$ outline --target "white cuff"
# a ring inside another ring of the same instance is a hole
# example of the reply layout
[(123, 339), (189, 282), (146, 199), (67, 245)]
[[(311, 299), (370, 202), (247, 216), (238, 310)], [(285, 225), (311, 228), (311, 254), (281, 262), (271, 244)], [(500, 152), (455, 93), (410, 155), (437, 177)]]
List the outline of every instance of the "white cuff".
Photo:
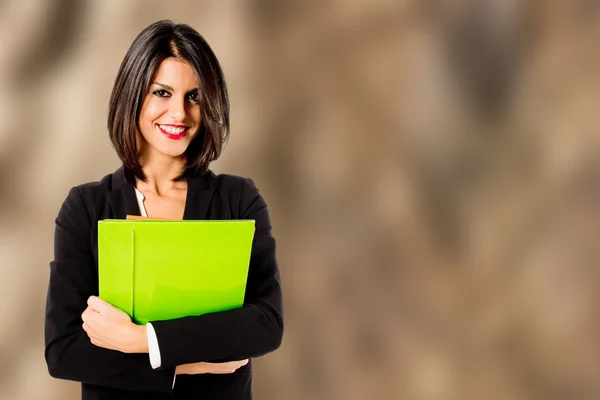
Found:
[(156, 334), (154, 329), (151, 323), (147, 323), (146, 326), (147, 336), (148, 340), (149, 354), (150, 363), (153, 369), (158, 369), (161, 365), (161, 358), (160, 351)]

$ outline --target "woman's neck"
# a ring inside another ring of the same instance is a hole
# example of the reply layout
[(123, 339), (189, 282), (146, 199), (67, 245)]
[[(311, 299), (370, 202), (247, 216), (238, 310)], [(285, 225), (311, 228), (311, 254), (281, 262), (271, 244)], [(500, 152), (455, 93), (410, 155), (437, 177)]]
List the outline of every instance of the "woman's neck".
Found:
[(139, 190), (154, 193), (158, 195), (162, 195), (174, 190), (187, 189), (187, 182), (183, 181), (175, 181), (173, 180), (182, 174), (186, 167), (185, 159), (181, 159), (165, 156), (160, 157), (155, 157), (144, 160), (140, 159), (140, 163), (143, 171), (146, 177), (146, 183), (136, 178), (136, 186)]

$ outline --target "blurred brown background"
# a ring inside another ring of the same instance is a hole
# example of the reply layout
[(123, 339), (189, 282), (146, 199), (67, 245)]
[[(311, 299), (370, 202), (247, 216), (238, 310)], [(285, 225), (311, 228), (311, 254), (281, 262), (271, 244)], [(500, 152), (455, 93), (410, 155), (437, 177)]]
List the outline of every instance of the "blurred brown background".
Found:
[(591, 0), (549, 0), (241, 1), (156, 1), (0, 0), (0, 282), (0, 399), (74, 399), (79, 397), (79, 384), (50, 379), (43, 359), (43, 313), (56, 212), (71, 186), (98, 179), (120, 166), (108, 140), (105, 121), (109, 95), (119, 64), (132, 40), (147, 24), (163, 18), (188, 23), (204, 35), (220, 59), (228, 81), (232, 106), (232, 136), (226, 151), (212, 170), (253, 177), (270, 206), (284, 285), (286, 329), (281, 349), (255, 362), (255, 398), (260, 399), (413, 399), (417, 400), (524, 399), (600, 399), (599, 251), (600, 213), (600, 2)]

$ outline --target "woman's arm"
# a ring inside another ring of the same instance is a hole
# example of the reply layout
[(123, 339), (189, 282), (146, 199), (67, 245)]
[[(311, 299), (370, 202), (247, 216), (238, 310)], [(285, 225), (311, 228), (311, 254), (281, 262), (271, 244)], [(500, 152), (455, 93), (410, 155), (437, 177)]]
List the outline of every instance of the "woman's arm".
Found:
[(175, 367), (152, 370), (147, 354), (127, 354), (98, 347), (92, 344), (89, 337), (83, 329), (81, 315), (87, 307), (87, 301), (90, 295), (97, 295), (97, 273), (89, 239), (92, 225), (78, 188), (73, 188), (64, 202), (56, 219), (54, 259), (50, 264), (50, 275), (47, 297), (45, 323), (45, 356), (50, 375), (54, 377), (127, 390), (142, 391), (157, 391), (171, 394)]
[(177, 365), (205, 361), (237, 360), (257, 357), (275, 350), (281, 345), (283, 331), (283, 316), (282, 293), (279, 270), (276, 258), (276, 244), (271, 232), (271, 224), (266, 204), (252, 180), (246, 178), (242, 190), (239, 214), (239, 219), (254, 219), (256, 229), (252, 250), (244, 306), (238, 309), (166, 321), (157, 321), (152, 323), (157, 336), (161, 357), (161, 367), (172, 367)]

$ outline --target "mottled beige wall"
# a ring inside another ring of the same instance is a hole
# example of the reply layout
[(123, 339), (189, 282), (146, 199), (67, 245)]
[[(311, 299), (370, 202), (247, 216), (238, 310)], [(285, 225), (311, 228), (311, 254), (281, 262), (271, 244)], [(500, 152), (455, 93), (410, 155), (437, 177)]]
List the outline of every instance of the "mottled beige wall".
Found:
[(121, 60), (135, 35), (151, 22), (167, 18), (192, 25), (205, 36), (223, 64), (232, 102), (232, 137), (222, 159), (213, 164), (213, 170), (253, 177), (270, 206), (284, 285), (286, 329), (282, 348), (255, 363), (256, 399), (414, 399), (419, 400), (600, 399), (599, 259), (600, 201), (600, 3), (592, 0), (508, 0), (268, 1), (86, 1), (0, 0), (0, 383), (0, 399), (78, 399), (78, 384), (50, 379), (43, 358), (43, 315), (55, 215), (70, 186), (97, 179), (119, 167), (106, 133), (106, 112), (111, 86)]

